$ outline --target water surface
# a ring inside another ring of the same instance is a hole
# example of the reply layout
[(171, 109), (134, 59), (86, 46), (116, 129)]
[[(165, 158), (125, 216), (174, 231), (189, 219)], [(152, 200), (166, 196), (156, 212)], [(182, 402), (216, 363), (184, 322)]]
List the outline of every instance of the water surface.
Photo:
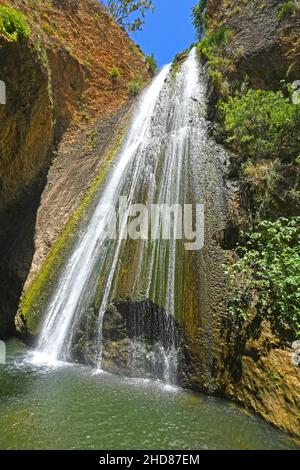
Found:
[(166, 387), (162, 382), (122, 378), (107, 373), (97, 375), (89, 368), (76, 365), (63, 365), (59, 367), (34, 366), (24, 359), (28, 357), (28, 353), (21, 344), (14, 341), (8, 344), (8, 364), (0, 367), (0, 449), (100, 449), (104, 450), (123, 449), (159, 449), (163, 450), (182, 449), (297, 449), (296, 445), (290, 438), (256, 416), (227, 401), (196, 394), (180, 389)]

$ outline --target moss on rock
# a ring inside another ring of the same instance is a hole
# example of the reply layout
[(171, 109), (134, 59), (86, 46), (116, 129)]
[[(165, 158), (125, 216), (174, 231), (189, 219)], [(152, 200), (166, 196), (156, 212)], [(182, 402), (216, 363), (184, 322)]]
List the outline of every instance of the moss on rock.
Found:
[(0, 33), (4, 34), (6, 38), (12, 41), (16, 41), (20, 39), (26, 39), (30, 36), (31, 30), (27, 23), (25, 16), (17, 10), (11, 7), (2, 5), (0, 7)]
[(76, 240), (77, 231), (79, 224), (94, 200), (97, 191), (104, 181), (111, 163), (118, 152), (122, 143), (124, 135), (124, 129), (122, 129), (117, 136), (114, 147), (108, 152), (95, 179), (91, 183), (79, 206), (74, 210), (70, 218), (56, 242), (51, 249), (39, 272), (23, 293), (16, 321), (17, 329), (24, 335), (25, 332), (36, 334), (42, 310), (50, 296), (69, 252)]

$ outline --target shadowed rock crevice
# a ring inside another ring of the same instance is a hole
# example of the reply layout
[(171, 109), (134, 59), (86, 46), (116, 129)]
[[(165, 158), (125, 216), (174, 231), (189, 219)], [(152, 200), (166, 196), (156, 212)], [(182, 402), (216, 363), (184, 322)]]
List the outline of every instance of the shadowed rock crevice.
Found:
[[(171, 373), (169, 378), (172, 383), (177, 365), (181, 371), (185, 366), (185, 349), (182, 330), (172, 315), (167, 315), (165, 311), (148, 299), (137, 301), (126, 299), (110, 305), (104, 315), (102, 335), (103, 341), (101, 366), (106, 370), (119, 374), (137, 377), (154, 377), (162, 380), (166, 378), (165, 373)], [(96, 308), (91, 306), (87, 315), (82, 318), (72, 341), (71, 357), (75, 360), (95, 366), (99, 365), (98, 350), (97, 346), (99, 335), (98, 313)], [(166, 371), (166, 361), (169, 361), (170, 370)]]
[(0, 277), (0, 337), (4, 339), (15, 333), (14, 319), (22, 289), (30, 268), (34, 251), (34, 230), (37, 211), (40, 203), (40, 197), (46, 182), (46, 173), (51, 160), (51, 152), (53, 137), (53, 110), (49, 88), (49, 77), (46, 64), (41, 61), (36, 50), (26, 42), (19, 43), (9, 42), (4, 38), (0, 37), (0, 48), (1, 78), (6, 84), (6, 105), (1, 105), (0, 112), (1, 135), (0, 140), (0, 254), (1, 258)]
[(34, 235), (37, 211), (39, 206), (41, 193), (45, 183), (45, 177), (41, 176), (40, 181), (24, 194), (22, 199), (16, 204), (8, 210), (0, 212), (0, 257), (1, 261), (0, 270), (0, 339), (4, 339), (15, 334), (15, 323), (14, 319), (23, 287), (29, 272), (35, 248), (34, 241)]
[[(6, 83), (7, 103), (0, 106), (0, 122), (1, 126), (0, 145), (0, 250), (2, 255), (0, 273), (0, 337), (5, 338), (15, 334), (14, 318), (26, 278), (29, 283), (41, 266), (41, 260), (45, 261), (53, 245), (99, 172), (104, 156), (100, 143), (115, 133), (114, 123), (132, 100), (128, 90), (128, 82), (135, 72), (144, 83), (150, 76), (145, 58), (123, 29), (114, 23), (100, 3), (89, 0), (82, 2), (75, 0), (36, 1), (34, 8), (29, 1), (11, 0), (5, 3), (24, 14), (31, 31), (27, 39), (12, 41), (0, 33), (0, 49), (1, 79)], [(112, 89), (110, 71), (113, 66), (118, 66), (122, 74), (117, 90)], [(46, 200), (46, 220), (42, 235), (40, 234), (38, 211), (43, 205)], [(43, 196), (45, 186), (52, 189), (49, 199)], [(77, 141), (81, 142), (80, 157), (76, 158), (79, 151)], [(21, 331), (23, 326), (19, 321)], [(55, 166), (54, 171), (48, 172)]]

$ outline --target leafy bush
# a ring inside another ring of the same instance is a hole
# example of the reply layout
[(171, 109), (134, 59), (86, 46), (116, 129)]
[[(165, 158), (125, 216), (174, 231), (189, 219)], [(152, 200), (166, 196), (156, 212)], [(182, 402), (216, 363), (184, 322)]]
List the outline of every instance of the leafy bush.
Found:
[(269, 215), (271, 211), (274, 211), (276, 207), (277, 197), (276, 191), (277, 193), (278, 184), (281, 179), (281, 166), (279, 160), (264, 160), (254, 163), (249, 160), (241, 166), (241, 173), (245, 180), (249, 185), (252, 203), (254, 203), (253, 211), (257, 213), (261, 217), (265, 217)]
[(199, 43), (197, 47), (198, 53), (207, 59), (209, 74), (217, 91), (219, 92), (221, 96), (228, 96), (229, 90), (229, 83), (225, 76), (235, 71), (235, 67), (232, 58), (226, 57), (224, 48), (231, 38), (232, 36), (232, 31), (226, 27), (223, 27), (217, 30), (209, 32)]
[(30, 29), (26, 22), (25, 16), (13, 8), (1, 5), (0, 8), (0, 32), (4, 35), (11, 40), (15, 41), (19, 39), (26, 39), (30, 34)]
[(261, 159), (268, 159), (293, 160), (300, 152), (300, 107), (291, 103), (289, 99), (284, 97), (282, 92), (276, 92), (250, 89), (244, 96), (238, 97), (230, 98), (228, 102), (219, 102), (219, 108), (223, 114), (225, 129), (227, 133), (227, 141), (233, 150), (244, 160), (250, 159), (254, 162)]
[(215, 52), (215, 50), (227, 44), (231, 36), (231, 31), (228, 27), (224, 26), (217, 30), (209, 32), (199, 43), (199, 50), (206, 58), (210, 59), (211, 55)]
[(300, 1), (289, 0), (285, 0), (280, 6), (278, 13), (278, 17), (279, 19), (283, 19), (289, 15), (293, 12), (298, 10), (299, 12), (300, 10)]
[(239, 249), (241, 257), (238, 262), (227, 269), (229, 276), (232, 296), (229, 308), (229, 312), (245, 318), (252, 308), (256, 308), (258, 312), (279, 323), (285, 323), (294, 328), (300, 335), (300, 216), (288, 219), (282, 218), (275, 221), (262, 221), (254, 232), (249, 236), (248, 241), (244, 247)]
[(121, 74), (119, 69), (117, 68), (119, 67), (113, 66), (110, 72), (110, 75), (112, 80), (116, 80), (120, 78)]
[(147, 56), (146, 59), (148, 66), (149, 69), (153, 75), (156, 73), (158, 66), (157, 68), (157, 63), (153, 53), (152, 55)]
[(194, 27), (195, 27), (198, 39), (200, 40), (203, 35), (205, 34), (206, 26), (206, 10), (207, 0), (200, 0), (198, 4), (193, 7), (192, 11), (193, 21)]
[(136, 96), (140, 93), (141, 89), (141, 82), (139, 80), (135, 79), (131, 81), (130, 81), (128, 85), (128, 89), (131, 96)]

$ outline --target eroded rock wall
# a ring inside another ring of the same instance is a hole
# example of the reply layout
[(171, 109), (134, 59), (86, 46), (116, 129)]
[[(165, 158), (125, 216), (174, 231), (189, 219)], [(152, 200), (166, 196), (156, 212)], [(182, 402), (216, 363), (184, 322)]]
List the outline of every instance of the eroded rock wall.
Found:
[(281, 89), (281, 80), (287, 79), (289, 81), (298, 80), (300, 76), (300, 63), (299, 59), (300, 49), (300, 10), (294, 9), (284, 15), (280, 15), (280, 9), (285, 2), (281, 0), (251, 0), (247, 2), (240, 0), (207, 0), (207, 30), (214, 31), (224, 26), (229, 29), (232, 34), (226, 48), (227, 55), (232, 58), (235, 67), (229, 80), (242, 80), (247, 78), (253, 88), (272, 89)]
[[(300, 368), (292, 360), (293, 351), (292, 344), (295, 339), (295, 333), (287, 326), (279, 327), (262, 316), (259, 311), (247, 312), (247, 320), (243, 321), (224, 313), (219, 332), (220, 354), (217, 359), (217, 381), (219, 385), (218, 392), (251, 408), (260, 414), (267, 420), (286, 431), (300, 437), (299, 413), (300, 409)], [(224, 74), (224, 78), (232, 88), (240, 90), (240, 85), (245, 81), (248, 87), (270, 90), (278, 90), (282, 88), (282, 79), (291, 82), (300, 78), (300, 11), (292, 8), (285, 16), (279, 13), (284, 2), (274, 0), (245, 2), (236, 0), (230, 2), (207, 0), (207, 28), (209, 32), (214, 32), (225, 26), (230, 32), (229, 39), (222, 49), (222, 55), (231, 61), (230, 71)], [(239, 242), (239, 228), (250, 228), (255, 215), (248, 184), (234, 174), (229, 173), (226, 178), (232, 194), (231, 214), (227, 234)], [(276, 186), (273, 213), (275, 217), (299, 214), (299, 206), (284, 197), (286, 187), (293, 187), (295, 181), (299, 181), (299, 170), (294, 164), (280, 169), (281, 178)], [(216, 102), (220, 96), (219, 90), (212, 93), (210, 116), (216, 118)], [(236, 262), (236, 253), (228, 251), (228, 264)], [(218, 136), (222, 144), (222, 137)]]
[[(0, 273), (0, 338), (14, 333), (14, 319), (22, 290), (29, 273), (32, 279), (83, 196), (97, 174), (109, 142), (132, 101), (128, 88), (129, 80), (136, 79), (146, 83), (150, 76), (145, 57), (123, 29), (116, 25), (101, 5), (92, 1), (78, 2), (34, 1), (13, 0), (2, 2), (23, 12), (32, 31), (28, 39), (12, 41), (2, 35), (0, 39), (0, 79), (7, 83), (7, 104), (0, 107), (0, 241), (2, 257)], [(110, 72), (113, 66), (120, 68), (120, 79), (113, 83)], [(41, 196), (46, 185), (48, 190), (40, 203)], [(50, 176), (48, 172), (54, 163), (54, 168)], [(41, 215), (36, 223), (38, 208)]]

